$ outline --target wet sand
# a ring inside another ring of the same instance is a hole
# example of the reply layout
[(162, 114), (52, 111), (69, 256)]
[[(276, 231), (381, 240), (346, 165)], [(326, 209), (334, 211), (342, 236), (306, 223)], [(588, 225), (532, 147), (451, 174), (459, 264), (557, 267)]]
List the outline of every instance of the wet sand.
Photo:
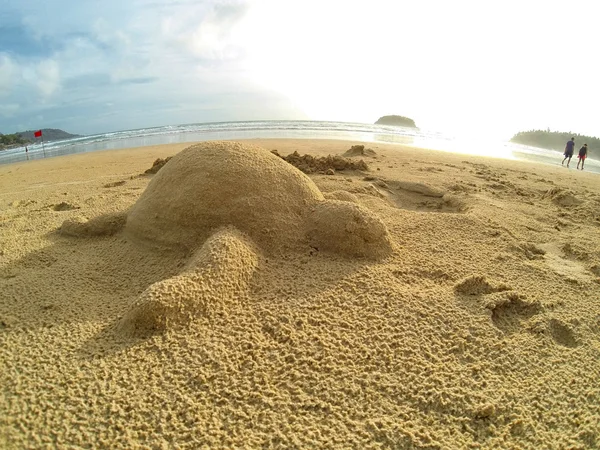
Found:
[[(270, 254), (267, 240), (240, 247), (239, 254), (257, 268), (229, 300), (206, 304), (208, 313), (192, 317), (188, 323), (147, 336), (123, 336), (116, 326), (152, 284), (177, 277), (188, 268), (191, 254), (139, 241), (122, 232), (77, 237), (58, 232), (65, 220), (82, 221), (129, 210), (155, 175), (141, 175), (158, 158), (176, 155), (190, 143), (81, 154), (0, 167), (0, 448), (594, 448), (600, 444), (600, 177), (596, 174), (524, 162), (482, 158), (382, 144), (366, 144), (376, 155), (363, 157), (370, 170), (309, 175), (325, 198), (354, 203), (378, 216), (394, 244), (391, 255), (375, 259), (355, 257), (298, 242), (297, 249)], [(355, 142), (320, 140), (252, 140), (248, 142), (282, 154), (343, 155)]]

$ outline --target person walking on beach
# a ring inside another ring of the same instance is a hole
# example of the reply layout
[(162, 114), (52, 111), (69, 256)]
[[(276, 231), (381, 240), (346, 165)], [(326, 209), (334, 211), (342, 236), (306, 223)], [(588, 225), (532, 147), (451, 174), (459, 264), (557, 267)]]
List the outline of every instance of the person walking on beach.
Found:
[(27, 160), (29, 160), (28, 152), (28, 148), (26, 145), (25, 151)]
[(562, 162), (562, 165), (564, 165), (565, 159), (566, 161), (568, 158), (567, 167), (568, 168), (572, 157), (574, 153), (575, 138), (573, 136), (570, 141), (567, 142), (565, 149), (564, 155), (565, 157)]
[(584, 162), (587, 156), (587, 144), (583, 144), (585, 145), (579, 150), (578, 158), (579, 160), (577, 165), (577, 169), (579, 169), (579, 165), (581, 162), (581, 170), (583, 170), (584, 166)]

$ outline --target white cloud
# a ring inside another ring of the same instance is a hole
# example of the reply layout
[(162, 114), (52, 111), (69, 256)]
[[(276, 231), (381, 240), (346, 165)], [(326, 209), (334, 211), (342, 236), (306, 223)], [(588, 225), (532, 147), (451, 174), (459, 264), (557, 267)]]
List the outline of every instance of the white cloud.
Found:
[(37, 99), (41, 96), (43, 100), (46, 100), (59, 90), (61, 82), (60, 77), (60, 72), (58, 62), (52, 59), (44, 59), (40, 61), (29, 61), (18, 63), (5, 56), (0, 56), (0, 94), (13, 99), (26, 99), (31, 98), (34, 91), (37, 91)]
[(0, 104), (0, 115), (1, 115), (5, 118), (9, 118), (14, 117), (17, 112), (20, 108), (20, 105), (17, 103), (11, 103), (9, 104)]
[(10, 93), (14, 85), (15, 80), (14, 79), (16, 72), (16, 68), (14, 63), (8, 55), (4, 54), (0, 54), (0, 96), (4, 96)]
[[(40, 2), (37, 9), (44, 11), (44, 19), (30, 13), (34, 6), (26, 7), (16, 0), (11, 0), (22, 15), (23, 35), (33, 37), (36, 45), (46, 41), (48, 45), (38, 46), (36, 54), (22, 52), (13, 62), (10, 72), (14, 82), (5, 103), (18, 103), (22, 105), (14, 119), (5, 121), (4, 128), (31, 123), (30, 127), (54, 126), (82, 133), (91, 133), (126, 127), (140, 127), (170, 123), (199, 121), (242, 120), (249, 118), (305, 117), (282, 95), (254, 83), (244, 71), (241, 62), (245, 57), (247, 36), (242, 31), (252, 1), (228, 1), (216, 0), (167, 2), (160, 0), (139, 0), (135, 3), (118, 0), (107, 0), (100, 9), (94, 4), (83, 2), (75, 4), (62, 0), (54, 7), (50, 8)], [(34, 119), (43, 111), (47, 126)], [(73, 120), (85, 116), (85, 121)], [(6, 61), (4, 71), (8, 73)]]
[(34, 83), (40, 93), (45, 99), (51, 96), (60, 89), (60, 72), (58, 63), (52, 59), (47, 59), (39, 62), (35, 67), (35, 79)]
[(179, 51), (184, 50), (193, 58), (208, 61), (229, 61), (241, 58), (244, 54), (244, 43), (239, 40), (236, 32), (239, 25), (243, 20), (249, 8), (249, 2), (229, 2), (213, 2), (208, 10), (188, 8), (179, 10), (175, 9), (167, 16), (161, 19), (162, 38), (172, 50)]
[(95, 20), (92, 26), (92, 33), (96, 40), (101, 43), (116, 51), (127, 49), (131, 46), (132, 43), (130, 38), (124, 31), (117, 28), (102, 17)]

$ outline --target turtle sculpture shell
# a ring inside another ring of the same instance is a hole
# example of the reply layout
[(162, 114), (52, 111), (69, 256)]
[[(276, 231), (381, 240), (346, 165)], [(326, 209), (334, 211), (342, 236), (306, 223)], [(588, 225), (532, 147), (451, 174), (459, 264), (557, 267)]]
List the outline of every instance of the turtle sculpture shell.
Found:
[(303, 233), (303, 222), (312, 205), (324, 200), (322, 193), (310, 178), (266, 149), (253, 145), (230, 142), (206, 142), (189, 147), (172, 158), (153, 178), (139, 199), (127, 214), (126, 233), (137, 238), (169, 246), (182, 246), (191, 249), (197, 248), (215, 231), (224, 226), (233, 226), (248, 235), (264, 249), (280, 248), (297, 241)]

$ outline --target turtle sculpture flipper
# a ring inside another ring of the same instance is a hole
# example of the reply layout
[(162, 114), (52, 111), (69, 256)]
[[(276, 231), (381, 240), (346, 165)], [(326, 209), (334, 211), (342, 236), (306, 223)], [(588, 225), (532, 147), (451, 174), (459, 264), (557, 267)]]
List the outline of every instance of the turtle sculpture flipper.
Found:
[(243, 296), (259, 263), (260, 256), (254, 244), (245, 236), (234, 228), (225, 228), (212, 235), (189, 261), (187, 266), (181, 274), (155, 283), (148, 287), (117, 324), (117, 329), (121, 334), (132, 337), (142, 337), (161, 332), (171, 328), (187, 324), (195, 319), (202, 318), (210, 319), (217, 313), (226, 309), (227, 305)]

